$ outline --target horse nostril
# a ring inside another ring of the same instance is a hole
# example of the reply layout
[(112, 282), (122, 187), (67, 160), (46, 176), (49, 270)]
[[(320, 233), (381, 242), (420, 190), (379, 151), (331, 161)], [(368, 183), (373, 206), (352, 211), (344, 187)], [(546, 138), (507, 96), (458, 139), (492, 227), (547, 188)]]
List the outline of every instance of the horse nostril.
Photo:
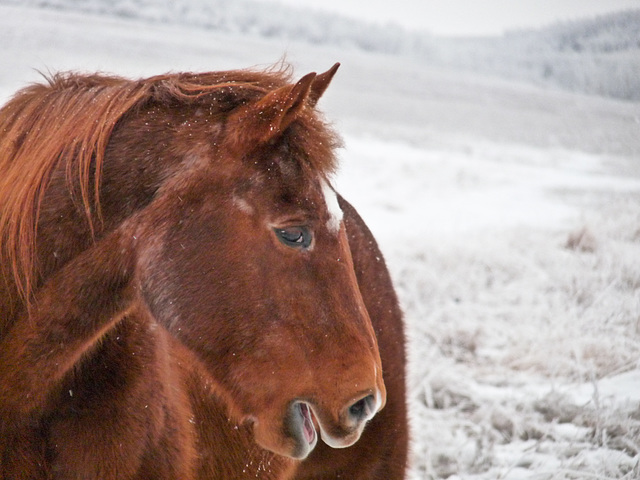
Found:
[(373, 412), (374, 407), (375, 403), (375, 398), (373, 395), (369, 395), (354, 403), (354, 404), (349, 407), (349, 413), (352, 418), (358, 421), (364, 420), (369, 418)]

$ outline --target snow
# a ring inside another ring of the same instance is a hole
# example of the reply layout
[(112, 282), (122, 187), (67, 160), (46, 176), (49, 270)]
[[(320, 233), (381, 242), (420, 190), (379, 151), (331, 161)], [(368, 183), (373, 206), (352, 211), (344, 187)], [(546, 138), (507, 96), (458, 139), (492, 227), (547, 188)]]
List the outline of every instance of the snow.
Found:
[(395, 281), (406, 317), (411, 362), (409, 380), (412, 432), (411, 479), (519, 479), (640, 478), (640, 113), (640, 104), (550, 89), (379, 53), (200, 29), (196, 27), (67, 11), (55, 11), (0, 4), (0, 102), (44, 72), (61, 70), (102, 71), (137, 77), (178, 70), (217, 70), (274, 64), (285, 55), (299, 76), (310, 71), (323, 71), (339, 60), (343, 65), (319, 105), (345, 138), (341, 167), (334, 186), (357, 207), (379, 240)]

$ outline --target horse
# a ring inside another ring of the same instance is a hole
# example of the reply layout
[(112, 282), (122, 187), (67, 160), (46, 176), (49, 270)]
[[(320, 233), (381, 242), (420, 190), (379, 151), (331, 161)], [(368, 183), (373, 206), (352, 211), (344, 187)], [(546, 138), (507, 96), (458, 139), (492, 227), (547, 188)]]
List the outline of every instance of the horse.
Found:
[(405, 342), (402, 315), (382, 253), (358, 212), (331, 186), (340, 139), (315, 107), (338, 69), (338, 64), (323, 74), (310, 73), (294, 83), (289, 67), (200, 73), (172, 73), (136, 80), (101, 74), (59, 73), (19, 91), (0, 111), (0, 479), (330, 479), (403, 479), (407, 465), (408, 431), (405, 391)]

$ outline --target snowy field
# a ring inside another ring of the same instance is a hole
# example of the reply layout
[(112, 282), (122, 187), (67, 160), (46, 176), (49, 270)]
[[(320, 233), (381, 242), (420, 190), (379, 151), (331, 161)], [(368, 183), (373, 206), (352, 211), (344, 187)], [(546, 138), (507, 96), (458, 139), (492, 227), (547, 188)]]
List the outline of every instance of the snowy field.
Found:
[(412, 429), (411, 479), (640, 479), (640, 104), (542, 89), (530, 85), (434, 67), (407, 59), (332, 47), (323, 47), (130, 20), (0, 5), (0, 102), (4, 103), (16, 89), (40, 78), (38, 72), (65, 70), (101, 71), (136, 77), (181, 70), (215, 70), (272, 64), (285, 56), (299, 76), (310, 71), (324, 71), (337, 60), (343, 65), (320, 105), (345, 138), (341, 171), (335, 180), (340, 190), (360, 211), (380, 241), (396, 283), (406, 316), (411, 364), (409, 380)]

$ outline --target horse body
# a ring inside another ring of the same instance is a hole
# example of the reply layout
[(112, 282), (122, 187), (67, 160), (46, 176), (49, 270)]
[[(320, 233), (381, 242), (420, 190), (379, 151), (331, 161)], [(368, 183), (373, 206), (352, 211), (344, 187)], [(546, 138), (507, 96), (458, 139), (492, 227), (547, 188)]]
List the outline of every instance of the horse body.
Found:
[(283, 73), (228, 72), (168, 75), (136, 82), (110, 77), (58, 77), (49, 85), (26, 88), (0, 111), (0, 233), (2, 237), (0, 307), (0, 478), (119, 479), (335, 478), (338, 473), (355, 478), (403, 478), (407, 435), (404, 399), (404, 336), (396, 297), (373, 238), (353, 209), (335, 194), (327, 180), (335, 165), (336, 139), (313, 109), (338, 67), (321, 75), (309, 74), (293, 85)]

